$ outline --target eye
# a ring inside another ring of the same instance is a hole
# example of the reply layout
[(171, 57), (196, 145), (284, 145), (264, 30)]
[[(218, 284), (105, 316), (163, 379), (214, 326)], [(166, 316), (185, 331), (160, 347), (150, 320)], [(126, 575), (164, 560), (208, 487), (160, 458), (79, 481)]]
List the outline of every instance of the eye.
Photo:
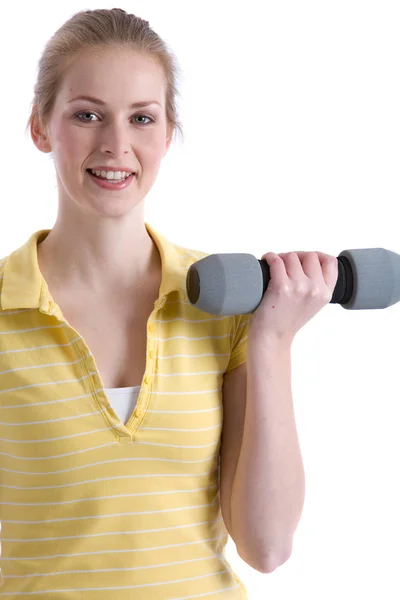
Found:
[(153, 120), (152, 118), (145, 115), (136, 115), (135, 118), (140, 118), (138, 117), (147, 119), (151, 122), (154, 122), (154, 118)]
[(95, 114), (88, 111), (84, 111), (79, 113), (78, 113), (75, 115), (74, 116), (80, 120), (84, 122), (91, 122), (89, 121), (85, 121), (85, 120), (80, 118), (82, 114), (83, 115), (91, 115)]
[[(93, 121), (92, 119), (88, 120), (80, 117), (83, 115), (93, 115), (98, 116), (96, 114), (90, 111), (82, 111), (74, 115), (79, 121), (88, 123)], [(150, 121), (151, 122), (155, 122), (155, 120), (151, 117), (146, 116), (146, 115), (139, 114), (134, 116), (136, 117), (134, 118), (143, 118), (148, 120), (148, 122), (144, 123), (137, 123), (139, 124), (148, 125)]]

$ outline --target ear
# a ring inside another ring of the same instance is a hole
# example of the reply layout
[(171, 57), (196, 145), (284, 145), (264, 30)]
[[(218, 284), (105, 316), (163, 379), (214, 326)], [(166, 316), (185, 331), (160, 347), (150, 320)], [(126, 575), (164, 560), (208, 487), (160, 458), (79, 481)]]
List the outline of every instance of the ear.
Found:
[(51, 152), (52, 150), (47, 131), (40, 123), (38, 118), (37, 113), (35, 113), (31, 122), (30, 129), (32, 139), (36, 147), (41, 151), (45, 153)]
[(169, 126), (167, 131), (166, 146), (164, 156), (166, 155), (168, 151), (172, 140), (173, 134), (173, 125)]

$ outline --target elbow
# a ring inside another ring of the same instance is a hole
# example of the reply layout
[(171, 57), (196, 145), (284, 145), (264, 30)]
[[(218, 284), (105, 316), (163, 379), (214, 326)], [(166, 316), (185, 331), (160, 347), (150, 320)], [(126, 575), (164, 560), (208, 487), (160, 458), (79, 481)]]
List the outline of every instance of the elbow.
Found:
[(261, 573), (271, 573), (286, 562), (288, 561), (291, 555), (291, 551), (281, 554), (272, 554), (268, 556), (261, 564), (261, 569), (259, 569)]
[(262, 567), (261, 573), (271, 573), (279, 567), (288, 561), (291, 556), (292, 552), (292, 548), (291, 546), (280, 551), (280, 552), (274, 551), (268, 552), (261, 565)]
[(258, 556), (257, 559), (246, 557), (240, 554), (239, 554), (242, 559), (250, 566), (254, 569), (261, 573), (266, 574), (271, 573), (277, 569), (280, 566), (287, 562), (291, 556), (292, 548), (288, 548), (283, 551), (278, 552), (276, 551), (270, 551), (261, 556)]

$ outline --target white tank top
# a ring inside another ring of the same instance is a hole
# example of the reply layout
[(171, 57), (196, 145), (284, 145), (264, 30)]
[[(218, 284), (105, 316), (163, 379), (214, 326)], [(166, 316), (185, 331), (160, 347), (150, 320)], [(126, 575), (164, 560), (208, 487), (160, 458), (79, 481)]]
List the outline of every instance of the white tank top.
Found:
[(136, 404), (140, 390), (140, 386), (132, 386), (134, 387), (110, 388), (105, 388), (105, 391), (109, 400), (115, 411), (125, 425), (133, 411)]

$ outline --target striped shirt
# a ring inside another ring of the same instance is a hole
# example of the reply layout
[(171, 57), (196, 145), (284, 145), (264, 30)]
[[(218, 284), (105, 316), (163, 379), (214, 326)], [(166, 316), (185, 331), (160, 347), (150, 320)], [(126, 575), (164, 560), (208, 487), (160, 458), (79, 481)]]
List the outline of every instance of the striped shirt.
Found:
[(212, 316), (195, 308), (186, 297), (186, 276), (190, 265), (208, 255), (173, 244), (146, 223), (147, 231), (157, 245), (162, 261), (162, 278), (159, 297), (147, 322), (146, 367), (135, 408), (125, 424), (108, 399), (95, 360), (84, 338), (67, 321), (53, 298), (38, 266), (37, 246), (51, 231), (46, 229), (35, 232), (22, 247), (0, 260), (0, 476), (1, 566), (0, 597), (32, 596), (45, 600), (108, 600), (117, 596), (129, 600), (178, 600), (191, 599), (244, 600), (249, 596), (224, 555), (228, 536), (222, 517), (219, 494), (219, 456), (223, 414), (222, 389), (224, 374), (246, 361), (248, 315)]

